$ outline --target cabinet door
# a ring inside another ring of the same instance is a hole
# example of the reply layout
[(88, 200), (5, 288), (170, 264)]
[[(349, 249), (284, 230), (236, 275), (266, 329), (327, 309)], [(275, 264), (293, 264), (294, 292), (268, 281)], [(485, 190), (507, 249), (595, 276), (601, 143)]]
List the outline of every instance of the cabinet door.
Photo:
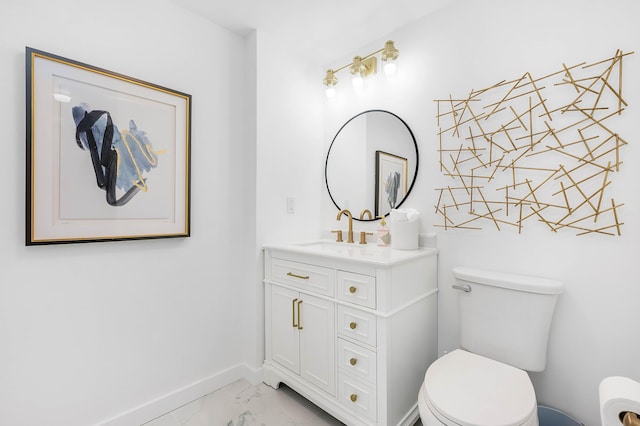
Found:
[(271, 286), (271, 337), (272, 357), (273, 361), (279, 364), (297, 374), (300, 374), (299, 333), (297, 325), (298, 320), (297, 315), (299, 296), (297, 292), (277, 286)]
[(302, 303), (297, 305), (300, 312), (300, 346), (301, 376), (318, 387), (330, 394), (335, 396), (335, 303), (308, 295), (301, 295)]

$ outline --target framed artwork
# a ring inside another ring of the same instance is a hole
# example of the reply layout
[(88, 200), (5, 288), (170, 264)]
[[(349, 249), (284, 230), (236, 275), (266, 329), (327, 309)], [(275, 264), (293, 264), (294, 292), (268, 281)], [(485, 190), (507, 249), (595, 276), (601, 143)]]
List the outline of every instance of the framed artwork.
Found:
[(27, 47), (26, 52), (27, 137), (26, 174), (26, 245), (35, 245), (178, 237), (190, 237), (190, 146), (191, 96), (186, 94), (69, 59)]
[(396, 155), (381, 151), (376, 151), (375, 202), (375, 217), (385, 215), (398, 206), (398, 203), (402, 201), (407, 194), (408, 178), (408, 163), (407, 159)]

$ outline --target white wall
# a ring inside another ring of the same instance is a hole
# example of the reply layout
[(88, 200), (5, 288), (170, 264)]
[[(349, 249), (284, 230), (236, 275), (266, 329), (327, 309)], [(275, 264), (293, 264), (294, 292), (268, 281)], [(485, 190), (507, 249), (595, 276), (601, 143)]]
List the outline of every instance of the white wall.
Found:
[[(257, 44), (257, 155), (257, 170), (258, 238), (260, 243), (270, 243), (317, 237), (319, 233), (317, 225), (320, 215), (320, 194), (324, 190), (318, 179), (323, 177), (322, 140), (322, 93), (316, 90), (317, 81), (314, 66), (307, 61), (287, 52), (270, 34), (258, 31)], [(295, 198), (295, 214), (287, 213), (287, 197)]]
[[(598, 384), (607, 375), (624, 375), (640, 381), (640, 341), (637, 337), (639, 286), (635, 273), (640, 244), (638, 183), (640, 179), (640, 131), (636, 125), (640, 120), (640, 84), (636, 76), (640, 70), (640, 34), (637, 30), (637, 16), (640, 8), (634, 0), (579, 0), (526, 2), (509, 0), (461, 1), (433, 16), (421, 20), (389, 35), (400, 51), (398, 80), (390, 83), (378, 76), (369, 91), (354, 94), (345, 80), (337, 86), (344, 92), (325, 104), (325, 150), (342, 123), (357, 113), (372, 108), (388, 109), (404, 118), (417, 136), (421, 158), (417, 182), (407, 203), (421, 212), (421, 232), (436, 232), (439, 246), (439, 353), (458, 346), (457, 306), (452, 284), (451, 267), (463, 265), (552, 277), (563, 281), (566, 288), (557, 305), (550, 338), (547, 371), (531, 374), (540, 403), (563, 410), (589, 426), (599, 425)], [(486, 225), (482, 231), (445, 231), (432, 225), (443, 220), (433, 212), (437, 201), (435, 188), (443, 184), (438, 165), (438, 143), (435, 99), (467, 95), (470, 90), (487, 87), (501, 80), (517, 78), (527, 71), (539, 76), (560, 70), (563, 64), (587, 63), (612, 57), (616, 49), (638, 52), (624, 59), (625, 98), (630, 104), (616, 128), (631, 143), (624, 148), (622, 171), (615, 178), (615, 201), (624, 204), (619, 213), (623, 224), (621, 237), (590, 235), (577, 237), (571, 232), (550, 233), (544, 225), (534, 224), (520, 235), (507, 229), (500, 231)], [(322, 229), (334, 228), (335, 209), (325, 192), (323, 196)], [(382, 47), (384, 40), (375, 40), (354, 54), (364, 54)], [(348, 62), (351, 58), (341, 58), (328, 65), (338, 66)], [(359, 224), (357, 229), (376, 226)]]
[[(258, 31), (254, 34), (257, 68), (255, 101), (256, 127), (256, 207), (255, 211), (256, 231), (255, 257), (256, 261), (255, 286), (249, 295), (254, 298), (255, 310), (252, 314), (256, 327), (248, 337), (248, 342), (255, 342), (255, 366), (261, 366), (264, 359), (264, 298), (262, 253), (261, 248), (264, 244), (320, 238), (321, 194), (323, 190), (323, 164), (322, 125), (323, 121), (321, 93), (316, 90), (316, 68), (307, 61), (280, 48), (281, 44), (268, 33)], [(287, 197), (294, 200), (295, 213), (287, 213)]]
[[(247, 219), (235, 213), (247, 209), (237, 204), (248, 183), (242, 179), (245, 142), (244, 92), (244, 40), (163, 0), (113, 1), (97, 5), (92, 2), (67, 0), (49, 1), (28, 0), (3, 2), (0, 18), (0, 93), (0, 125), (3, 137), (0, 242), (0, 425), (89, 425), (113, 419), (113, 424), (136, 424), (247, 373), (242, 361), (248, 358), (243, 337), (248, 324), (245, 313), (253, 310), (242, 303), (242, 298), (251, 288), (236, 272), (244, 270), (254, 253), (238, 251), (241, 244), (231, 245)], [(24, 247), (25, 125), (25, 45), (191, 94), (193, 98), (192, 155), (192, 238), (181, 239), (32, 247)]]

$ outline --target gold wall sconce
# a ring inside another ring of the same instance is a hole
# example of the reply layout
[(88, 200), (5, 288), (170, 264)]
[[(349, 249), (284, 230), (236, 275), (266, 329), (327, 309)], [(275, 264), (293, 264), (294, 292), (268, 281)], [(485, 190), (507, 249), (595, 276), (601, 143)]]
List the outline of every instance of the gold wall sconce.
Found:
[(377, 74), (377, 59), (376, 55), (380, 54), (381, 61), (383, 62), (383, 69), (386, 75), (394, 74), (396, 70), (396, 61), (399, 55), (399, 51), (395, 47), (393, 41), (390, 40), (385, 43), (385, 47), (363, 57), (359, 56), (355, 56), (352, 62), (336, 69), (328, 69), (322, 83), (326, 86), (326, 94), (329, 99), (335, 96), (335, 87), (338, 82), (336, 74), (341, 71), (348, 68), (352, 78), (352, 84), (354, 88), (359, 88), (363, 86), (364, 78)]

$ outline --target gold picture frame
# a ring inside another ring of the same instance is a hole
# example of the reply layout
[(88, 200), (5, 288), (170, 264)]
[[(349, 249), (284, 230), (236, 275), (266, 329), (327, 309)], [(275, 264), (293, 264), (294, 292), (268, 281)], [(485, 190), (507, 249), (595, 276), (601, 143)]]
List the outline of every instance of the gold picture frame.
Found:
[(26, 145), (26, 245), (34, 245), (179, 237), (190, 237), (190, 177), (191, 99), (190, 95), (49, 53), (26, 47), (27, 138)]

